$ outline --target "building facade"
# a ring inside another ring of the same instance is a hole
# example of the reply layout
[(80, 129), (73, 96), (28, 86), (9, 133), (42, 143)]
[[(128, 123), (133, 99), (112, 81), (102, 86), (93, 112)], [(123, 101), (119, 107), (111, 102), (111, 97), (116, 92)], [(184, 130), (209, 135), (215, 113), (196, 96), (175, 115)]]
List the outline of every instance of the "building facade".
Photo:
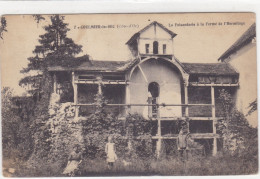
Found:
[(53, 78), (54, 93), (64, 93), (63, 86), (72, 84), (71, 99), (74, 103), (76, 109), (75, 116), (83, 118), (93, 112), (94, 95), (98, 93), (102, 93), (108, 101), (107, 108), (111, 111), (117, 113), (118, 118), (123, 120), (128, 113), (137, 113), (148, 119), (149, 118), (155, 121), (157, 130), (153, 137), (157, 144), (157, 150), (160, 151), (163, 140), (176, 140), (179, 132), (176, 121), (188, 119), (188, 129), (194, 141), (208, 145), (208, 152), (215, 155), (221, 147), (221, 140), (216, 130), (216, 122), (223, 117), (221, 103), (218, 99), (220, 89), (226, 89), (232, 96), (236, 95), (239, 84), (239, 73), (228, 63), (181, 63), (174, 55), (174, 39), (177, 34), (171, 31), (159, 23), (155, 21), (133, 35), (126, 43), (133, 57), (133, 60), (125, 61), (101, 61), (89, 60), (76, 67), (66, 67), (58, 66), (50, 67), (49, 70)]
[[(256, 25), (254, 22), (247, 31), (243, 33), (241, 37), (239, 37), (237, 41), (232, 44), (230, 48), (229, 48), (217, 59), (223, 63), (228, 63), (240, 74), (239, 81), (239, 87), (237, 91), (236, 100), (236, 108), (244, 114), (247, 115), (249, 108), (249, 104), (253, 102), (257, 99), (257, 75), (256, 50), (257, 52), (256, 45)], [(257, 110), (247, 117), (247, 118), (252, 126), (255, 127), (257, 126)]]

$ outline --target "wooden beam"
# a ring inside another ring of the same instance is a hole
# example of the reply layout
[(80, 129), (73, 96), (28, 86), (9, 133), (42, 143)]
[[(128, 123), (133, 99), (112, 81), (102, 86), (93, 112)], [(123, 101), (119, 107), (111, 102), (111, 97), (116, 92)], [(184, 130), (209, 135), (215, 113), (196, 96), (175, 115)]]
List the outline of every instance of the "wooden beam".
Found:
[[(152, 118), (150, 119), (155, 121), (159, 119), (162, 121), (173, 121), (180, 120), (184, 120), (187, 118), (185, 117), (170, 117), (164, 118), (165, 117), (161, 118)], [(198, 120), (209, 121), (213, 121), (214, 123), (214, 119), (216, 121), (224, 118), (220, 117), (213, 118), (209, 117), (189, 117), (190, 120)], [(123, 116), (120, 118), (123, 120), (126, 118)]]
[[(101, 83), (104, 84), (115, 84), (116, 85), (121, 84), (126, 85), (130, 83), (126, 81), (118, 81), (120, 80), (116, 81), (112, 80), (114, 81), (107, 80), (109, 81), (102, 81)], [(85, 80), (81, 79), (83, 80), (79, 80), (74, 83), (79, 84), (98, 84), (101, 82), (99, 82), (95, 80)]]
[(221, 86), (230, 87), (234, 87), (239, 86), (239, 83), (233, 84), (229, 83), (231, 84), (223, 84), (209, 83), (211, 84), (205, 83), (205, 84), (194, 82), (189, 82), (189, 86)]
[(138, 39), (147, 40), (160, 41), (170, 41), (173, 39), (169, 38), (140, 38)]
[[(108, 106), (160, 106), (164, 107), (169, 106), (213, 106), (210, 104), (163, 104), (165, 103), (159, 104), (136, 104), (132, 103), (134, 104), (128, 103), (130, 104), (105, 104)], [(76, 105), (83, 106), (93, 106), (97, 105), (93, 103), (88, 103), (90, 104), (78, 104)]]
[[(191, 136), (190, 137), (193, 139), (210, 139), (219, 138), (219, 135), (218, 134), (208, 133), (193, 133), (189, 135)], [(168, 136), (164, 135), (166, 136), (152, 136), (152, 139), (177, 139), (178, 135), (179, 134), (173, 134), (175, 135)]]
[(140, 70), (146, 82), (148, 83), (148, 82), (147, 78), (140, 65), (138, 65), (138, 67)]

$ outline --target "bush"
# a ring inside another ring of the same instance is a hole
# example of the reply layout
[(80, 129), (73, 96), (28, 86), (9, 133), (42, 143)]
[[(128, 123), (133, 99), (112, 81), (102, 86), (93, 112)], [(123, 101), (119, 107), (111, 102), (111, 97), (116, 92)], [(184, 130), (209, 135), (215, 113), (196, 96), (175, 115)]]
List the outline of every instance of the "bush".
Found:
[(116, 115), (112, 113), (108, 113), (104, 108), (107, 102), (104, 98), (102, 94), (96, 94), (95, 101), (96, 109), (94, 113), (87, 117), (87, 119), (82, 122), (83, 130), (84, 142), (86, 151), (85, 154), (88, 158), (105, 158), (105, 144), (106, 146), (108, 136), (113, 136), (113, 140), (116, 145), (116, 152), (118, 156), (124, 158), (135, 157), (139, 157), (144, 158), (152, 155), (152, 147), (151, 134), (152, 124), (150, 120), (147, 120), (137, 114), (133, 115), (129, 114), (124, 121), (118, 119)]
[(217, 126), (217, 131), (221, 136), (223, 139), (223, 152), (227, 155), (240, 156), (244, 156), (249, 154), (248, 150), (250, 146), (250, 148), (253, 154), (253, 155), (257, 156), (257, 152), (256, 151), (258, 150), (257, 145), (257, 129), (250, 126), (245, 116), (235, 108), (234, 103), (234, 102), (231, 96), (228, 92), (224, 90), (220, 90), (220, 96), (219, 98), (222, 103), (222, 109), (225, 115), (223, 119), (218, 121)]

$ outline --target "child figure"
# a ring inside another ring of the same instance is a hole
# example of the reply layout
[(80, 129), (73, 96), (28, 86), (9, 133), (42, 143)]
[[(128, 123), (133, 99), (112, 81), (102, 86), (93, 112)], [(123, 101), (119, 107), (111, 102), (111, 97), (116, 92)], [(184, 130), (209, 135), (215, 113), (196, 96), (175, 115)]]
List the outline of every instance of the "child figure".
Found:
[(82, 161), (82, 154), (80, 150), (80, 147), (77, 143), (74, 147), (74, 149), (70, 155), (69, 156), (67, 165), (63, 172), (63, 174), (71, 176), (74, 176), (76, 170), (78, 170), (79, 165)]
[(184, 160), (184, 156), (183, 155), (185, 151), (187, 156), (188, 139), (189, 133), (185, 134), (183, 130), (184, 129), (180, 129), (179, 135), (178, 135), (177, 139), (177, 143), (178, 149), (180, 153), (180, 155), (182, 159), (183, 160)]
[(114, 163), (117, 159), (117, 156), (115, 152), (115, 143), (112, 142), (112, 138), (110, 135), (108, 138), (108, 142), (105, 147), (105, 151), (107, 155), (107, 159), (108, 167), (111, 168), (113, 167)]

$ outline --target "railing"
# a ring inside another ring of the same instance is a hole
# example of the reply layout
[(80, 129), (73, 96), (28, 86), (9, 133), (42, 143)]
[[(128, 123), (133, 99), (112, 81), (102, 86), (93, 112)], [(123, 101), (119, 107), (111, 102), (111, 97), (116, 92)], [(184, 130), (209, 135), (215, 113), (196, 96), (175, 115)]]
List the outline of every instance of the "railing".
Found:
[[(153, 107), (155, 106), (158, 110), (158, 114), (159, 112), (159, 107), (174, 106), (179, 106), (188, 109), (191, 107), (197, 107), (202, 106), (211, 108), (212, 116), (210, 117), (205, 117), (209, 120), (210, 118), (213, 122), (212, 123), (212, 133), (192, 133), (191, 136), (194, 139), (213, 139), (213, 145), (212, 154), (216, 156), (217, 150), (217, 138), (219, 138), (219, 136), (216, 132), (215, 119), (216, 121), (215, 113), (214, 108), (215, 110), (215, 105), (209, 104), (167, 104), (163, 103), (159, 104), (135, 104), (129, 103), (131, 104), (104, 104), (104, 108), (109, 107), (110, 109), (114, 107), (119, 109), (118, 113), (119, 115), (117, 116), (120, 116), (120, 109), (122, 109), (123, 113), (122, 117), (126, 115), (128, 111), (129, 113), (130, 111), (130, 107), (133, 106), (138, 106)], [(155, 126), (155, 130), (152, 130), (152, 139), (157, 140), (158, 144), (158, 151), (160, 151), (161, 147), (161, 141), (164, 140), (172, 139), (176, 140), (178, 134), (172, 134), (170, 133), (162, 135), (162, 123), (163, 119), (158, 116), (156, 116), (156, 120), (157, 126)], [(99, 105), (97, 104), (74, 104), (75, 107), (76, 105), (76, 111), (81, 107), (90, 107), (94, 108)], [(176, 119), (186, 119), (186, 117), (189, 117), (191, 120), (192, 118), (188, 116), (186, 116), (187, 114), (186, 112), (185, 115), (178, 118)], [(152, 113), (147, 115), (149, 116), (149, 115), (153, 117), (153, 113)], [(189, 124), (188, 122), (188, 130), (190, 130)], [(76, 116), (79, 113), (77, 112), (76, 112)], [(151, 112), (153, 112), (152, 109)], [(175, 119), (170, 119), (173, 120)]]
[[(159, 107), (175, 106), (179, 106), (179, 107), (195, 109), (199, 107), (202, 108), (200, 107), (206, 108), (207, 115), (192, 115), (195, 113), (190, 111), (191, 113), (191, 115), (187, 116), (184, 114), (181, 116), (179, 117), (211, 117), (210, 113), (212, 112), (211, 108), (215, 105), (209, 104), (167, 104), (163, 103), (157, 104), (139, 104), (131, 103), (129, 104), (104, 104), (104, 106), (105, 110), (109, 110), (116, 113), (117, 114), (121, 117), (122, 117), (127, 114), (130, 110), (131, 106), (137, 106), (144, 107), (148, 107), (148, 117), (155, 118), (160, 117), (159, 112), (160, 114), (160, 110)], [(90, 103), (92, 104), (74, 104), (74, 106), (77, 106), (82, 109), (80, 113), (81, 115), (82, 113), (84, 117), (85, 116), (94, 112), (96, 106), (98, 106), (98, 104)], [(156, 110), (153, 109), (157, 108), (156, 109)], [(84, 109), (85, 107), (85, 111)]]

